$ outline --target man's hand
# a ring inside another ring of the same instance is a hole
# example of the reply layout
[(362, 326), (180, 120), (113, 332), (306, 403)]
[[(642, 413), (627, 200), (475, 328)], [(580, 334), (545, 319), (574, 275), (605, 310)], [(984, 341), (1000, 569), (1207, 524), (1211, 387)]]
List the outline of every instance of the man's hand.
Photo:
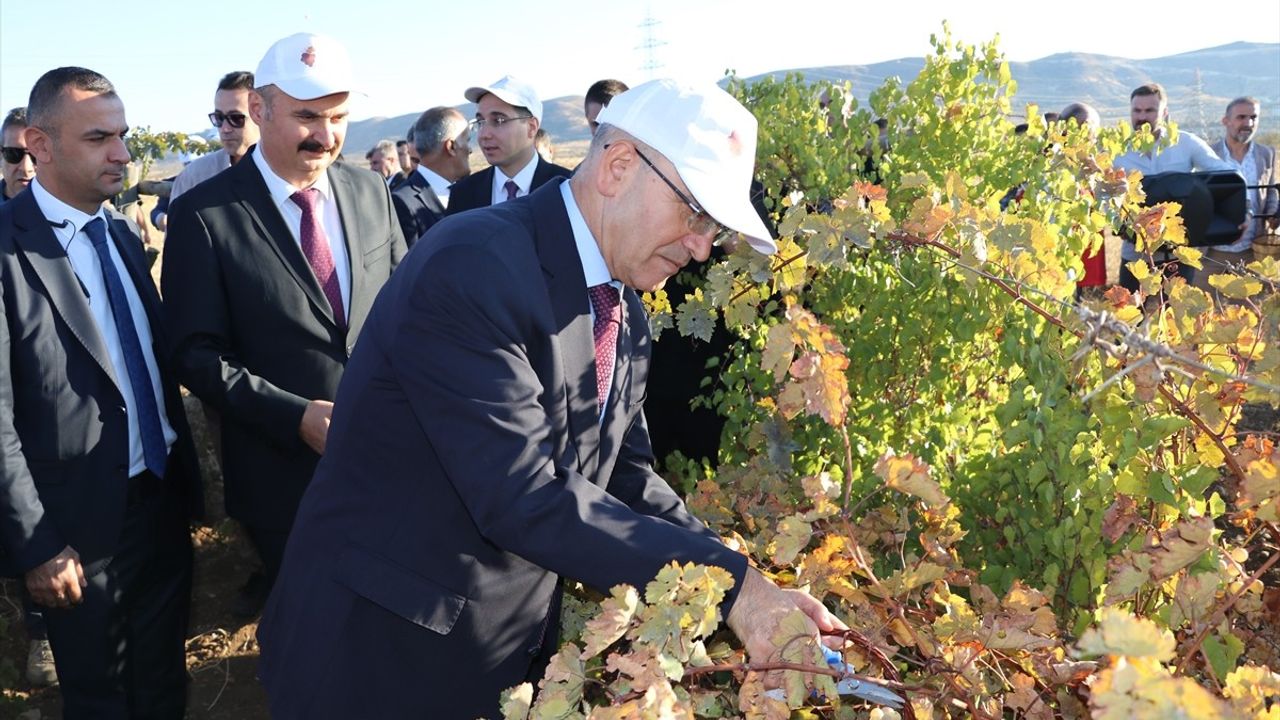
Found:
[[(748, 568), (743, 585), (726, 621), (729, 627), (742, 642), (752, 662), (777, 661), (782, 649), (778, 641), (788, 642), (793, 639), (777, 637), (782, 620), (798, 608), (807, 618), (806, 628), (812, 642), (820, 642), (819, 631), (832, 632), (848, 629), (846, 625), (826, 609), (821, 602), (804, 591), (780, 589), (754, 569)], [(781, 673), (769, 673), (765, 678), (766, 686), (777, 686), (781, 680)]]
[(56, 556), (26, 573), (25, 582), (34, 602), (51, 608), (66, 608), (80, 603), (82, 597), (81, 588), (87, 585), (78, 553), (68, 545)]
[(323, 455), (324, 451), (334, 403), (324, 400), (312, 400), (307, 405), (299, 427), (299, 437), (317, 453)]

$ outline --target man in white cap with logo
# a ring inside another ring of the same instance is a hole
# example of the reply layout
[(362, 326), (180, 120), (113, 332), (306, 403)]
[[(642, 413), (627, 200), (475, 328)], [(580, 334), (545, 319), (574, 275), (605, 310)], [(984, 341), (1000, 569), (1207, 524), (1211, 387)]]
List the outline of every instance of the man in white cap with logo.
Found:
[(270, 47), (255, 71), (256, 87), (249, 96), (248, 113), (262, 137), (248, 157), (178, 198), (172, 207), (161, 281), (179, 381), (220, 414), (226, 511), (244, 525), (265, 569), (250, 580), (235, 603), (238, 615), (253, 615), (261, 606), (276, 574), (296, 508), (323, 452), (337, 387), (375, 297), (406, 251), (387, 186), (372, 172), (338, 163), (347, 126), (349, 94), (355, 89), (346, 48), (330, 37), (301, 33), (280, 40)]
[(535, 142), (542, 118), (542, 104), (532, 87), (509, 74), (487, 87), (472, 87), (465, 91), (466, 100), (477, 104), (476, 116), (472, 123), (476, 131), (477, 144), (491, 166), (457, 182), (451, 190), (447, 214), (493, 205), (527, 195), (554, 177), (568, 177), (572, 170), (543, 160), (536, 151)]
[(681, 500), (655, 472), (642, 410), (651, 338), (638, 292), (656, 289), (693, 258), (706, 259), (715, 240), (741, 234), (757, 252), (772, 253), (776, 246), (748, 200), (756, 142), (756, 119), (714, 84), (692, 87), (656, 80), (618, 96), (600, 115), (601, 128), (571, 181), (552, 181), (523, 200), (443, 219), (398, 270), (376, 303), (337, 400), (330, 445), (300, 508), (281, 574), (260, 625), (261, 667), (273, 717), (496, 717), (500, 690), (539, 677), (557, 645), (562, 577), (604, 591), (621, 582), (641, 588), (672, 560), (720, 566), (736, 581), (720, 610), (755, 660), (772, 656), (778, 621), (799, 607), (812, 635), (842, 626), (817, 600), (802, 592), (778, 589), (688, 512)]

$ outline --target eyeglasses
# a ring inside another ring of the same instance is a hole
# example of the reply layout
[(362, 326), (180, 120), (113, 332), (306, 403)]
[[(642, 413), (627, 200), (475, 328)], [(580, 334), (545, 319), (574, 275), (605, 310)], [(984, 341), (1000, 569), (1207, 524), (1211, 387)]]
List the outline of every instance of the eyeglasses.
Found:
[(740, 234), (717, 221), (683, 192), (654, 165), (640, 150), (635, 148), (637, 156), (664, 181), (677, 196), (683, 202), (693, 211), (686, 221), (686, 225), (691, 232), (698, 235), (705, 235), (714, 232), (713, 244), (718, 246)]
[(509, 123), (517, 120), (532, 119), (532, 115), (509, 117), (497, 115), (489, 119), (478, 117), (470, 121), (470, 125), (477, 130), (483, 129), (486, 125), (490, 125), (496, 129), (500, 129)]
[(24, 157), (30, 155), (34, 164), (36, 158), (26, 148), (5, 146), (0, 148), (4, 161), (11, 164), (16, 164), (21, 163)]
[(236, 112), (224, 114), (218, 110), (209, 114), (208, 117), (213, 126), (220, 129), (225, 121), (229, 123), (231, 127), (236, 129), (243, 128), (247, 119), (246, 115)]

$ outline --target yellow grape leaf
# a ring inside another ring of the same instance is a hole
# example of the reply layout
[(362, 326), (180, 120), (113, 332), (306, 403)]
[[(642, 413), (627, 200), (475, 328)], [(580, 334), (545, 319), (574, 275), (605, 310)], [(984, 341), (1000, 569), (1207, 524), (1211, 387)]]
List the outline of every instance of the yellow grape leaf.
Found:
[(500, 709), (502, 713), (503, 720), (527, 720), (533, 701), (533, 686), (529, 681), (503, 691), (500, 697)]
[(739, 691), (739, 702), (738, 709), (744, 713), (745, 720), (788, 720), (791, 716), (791, 710), (787, 702), (766, 695), (762, 674), (753, 672), (748, 674)]
[(903, 174), (898, 183), (900, 189), (906, 189), (922, 187), (927, 187), (931, 181), (928, 175), (921, 171), (914, 171)]
[(929, 466), (909, 453), (897, 457), (890, 449), (876, 463), (873, 470), (890, 488), (918, 497), (928, 505), (941, 508), (951, 502), (938, 483), (931, 479)]
[(1132, 661), (1121, 657), (1114, 665), (1099, 672), (1094, 679), (1089, 698), (1093, 720), (1226, 720), (1233, 717), (1226, 706), (1206, 689), (1189, 678), (1172, 676), (1161, 665), (1147, 661)]
[(1280, 260), (1277, 260), (1276, 256), (1266, 256), (1261, 259), (1251, 262), (1246, 265), (1247, 269), (1254, 273), (1273, 282), (1280, 282)]
[(1263, 720), (1280, 720), (1280, 704), (1274, 703), (1272, 698), (1280, 695), (1280, 675), (1269, 668), (1250, 665), (1246, 665), (1237, 668), (1228, 674), (1225, 680), (1223, 693), (1235, 710), (1243, 716)]
[(851, 398), (848, 389), (848, 379), (845, 373), (849, 364), (848, 358), (842, 354), (813, 352), (804, 353), (791, 364), (790, 373), (800, 387), (806, 412), (820, 417), (831, 426), (838, 427), (843, 424)]
[(1237, 460), (1245, 472), (1244, 481), (1240, 483), (1237, 505), (1240, 509), (1253, 511), (1258, 519), (1269, 522), (1280, 522), (1280, 452), (1272, 440), (1250, 435), (1246, 440), (1243, 447), (1237, 452)]
[(1194, 444), (1196, 449), (1197, 457), (1203, 466), (1216, 468), (1222, 466), (1225, 461), (1225, 455), (1217, 443), (1208, 434), (1198, 433), (1195, 437)]
[(1209, 547), (1214, 529), (1213, 518), (1202, 517), (1182, 521), (1171, 530), (1165, 533), (1158, 545), (1146, 550), (1154, 559), (1150, 572), (1152, 580), (1160, 580), (1168, 577), (1199, 559)]
[(657, 651), (648, 647), (639, 647), (625, 653), (612, 653), (607, 657), (605, 666), (608, 671), (617, 673), (631, 680), (626, 684), (632, 691), (640, 691), (654, 684), (667, 682), (667, 675), (661, 664)]
[(776, 381), (780, 382), (785, 379), (787, 371), (791, 364), (795, 349), (795, 343), (790, 323), (782, 323), (771, 327), (767, 333), (766, 342), (761, 358), (762, 369), (773, 374)]
[(885, 593), (892, 597), (899, 597), (915, 589), (946, 577), (948, 570), (943, 567), (929, 562), (921, 562), (916, 565), (897, 571), (880, 583), (880, 589), (873, 586), (867, 588), (867, 592), (877, 595)]
[(1175, 646), (1174, 637), (1169, 631), (1158, 626), (1152, 621), (1137, 617), (1125, 611), (1104, 606), (1100, 611), (1100, 619), (1097, 625), (1086, 630), (1079, 642), (1079, 649), (1085, 656), (1122, 656), (1147, 659), (1163, 663), (1172, 657)]
[(1186, 246), (1182, 246), (1174, 249), (1173, 253), (1180, 263), (1198, 269), (1202, 269), (1201, 259), (1203, 255), (1202, 251), (1192, 247)]
[(566, 643), (551, 659), (539, 684), (540, 690), (540, 700), (547, 692), (551, 685), (559, 685), (564, 694), (574, 703), (580, 700), (585, 679), (584, 657), (577, 646), (572, 643)]
[(1010, 692), (1006, 693), (1004, 699), (1006, 706), (1021, 711), (1023, 717), (1029, 720), (1053, 720), (1054, 712), (1037, 690), (1035, 679), (1023, 673), (1014, 673), (1009, 679), (1010, 684), (1014, 689)]
[(1246, 299), (1262, 291), (1262, 283), (1251, 278), (1227, 274), (1209, 275), (1208, 283), (1226, 296), (1233, 299)]
[(919, 198), (914, 203), (910, 213), (903, 223), (904, 230), (925, 239), (930, 239), (950, 221), (953, 215), (949, 207), (936, 205), (931, 198)]
[(808, 544), (812, 536), (812, 525), (798, 516), (792, 515), (782, 519), (778, 525), (778, 532), (773, 541), (772, 548), (772, 558), (776, 565), (787, 566), (792, 564), (797, 556)]
[(630, 625), (639, 604), (639, 597), (636, 589), (628, 585), (619, 585), (612, 588), (610, 597), (602, 601), (600, 613), (586, 623), (582, 639), (584, 644), (583, 658), (593, 657), (621, 638)]
[(1108, 582), (1103, 602), (1108, 605), (1114, 604), (1128, 599), (1141, 587), (1151, 579), (1151, 568), (1154, 562), (1151, 556), (1143, 553), (1135, 554), (1127, 551), (1122, 554), (1111, 558), (1108, 562)]
[[(813, 629), (812, 621), (797, 608), (783, 617), (771, 637), (772, 646), (777, 650), (776, 656), (770, 659), (784, 662), (825, 667), (825, 660), (812, 637)], [(804, 703), (814, 682), (814, 675), (797, 671), (785, 670), (782, 674), (788, 706), (799, 707)], [(829, 676), (818, 676), (819, 681), (825, 679), (827, 683), (820, 683), (827, 694), (834, 695), (834, 687)]]

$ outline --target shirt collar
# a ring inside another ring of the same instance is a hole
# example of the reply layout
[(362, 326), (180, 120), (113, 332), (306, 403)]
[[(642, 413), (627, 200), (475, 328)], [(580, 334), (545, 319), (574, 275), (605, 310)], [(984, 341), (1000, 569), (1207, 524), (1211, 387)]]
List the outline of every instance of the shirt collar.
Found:
[(418, 166), (418, 172), (423, 177), (434, 192), (439, 196), (442, 194), (448, 194), (451, 183), (445, 178), (429, 168), (425, 165), (420, 163)]
[(56, 197), (43, 187), (38, 176), (31, 183), (30, 188), (34, 198), (42, 214), (54, 227), (55, 232), (63, 239), (63, 245), (95, 218), (102, 218), (106, 220), (105, 214), (101, 206), (94, 215), (87, 214), (67, 204)]
[(535, 151), (530, 160), (525, 166), (512, 177), (508, 178), (504, 172), (495, 166), (494, 183), (494, 188), (502, 188), (508, 179), (514, 181), (524, 195), (530, 194), (532, 179), (540, 158), (539, 154)]
[(571, 191), (570, 182), (566, 180), (560, 184), (560, 191), (565, 205), (578, 254), (582, 266), (587, 287), (608, 283), (620, 286), (612, 277), (594, 236), (590, 230)]
[[(293, 194), (302, 189), (294, 186), (283, 179), (272, 170), (263, 156), (260, 145), (255, 147), (252, 153), (253, 160), (262, 175), (271, 196), (277, 206), (282, 207), (288, 202)], [(331, 201), (332, 197), (330, 185), (326, 168), (311, 187), (319, 191), (326, 201)]]

